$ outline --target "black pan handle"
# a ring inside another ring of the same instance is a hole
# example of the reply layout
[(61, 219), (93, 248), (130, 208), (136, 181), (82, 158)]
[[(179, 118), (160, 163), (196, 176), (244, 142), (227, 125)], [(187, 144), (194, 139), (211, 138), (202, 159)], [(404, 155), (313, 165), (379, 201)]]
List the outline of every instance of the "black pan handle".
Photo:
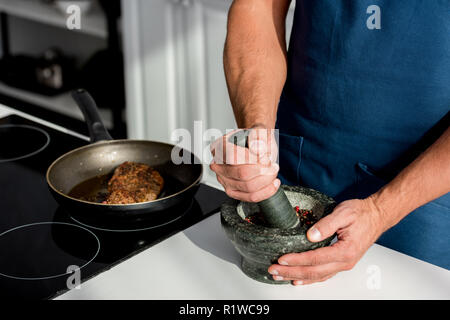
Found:
[(97, 106), (91, 95), (87, 91), (83, 89), (78, 89), (71, 92), (73, 98), (82, 112), (85, 120), (87, 124), (91, 143), (106, 140), (113, 140), (113, 139), (105, 127), (100, 117)]

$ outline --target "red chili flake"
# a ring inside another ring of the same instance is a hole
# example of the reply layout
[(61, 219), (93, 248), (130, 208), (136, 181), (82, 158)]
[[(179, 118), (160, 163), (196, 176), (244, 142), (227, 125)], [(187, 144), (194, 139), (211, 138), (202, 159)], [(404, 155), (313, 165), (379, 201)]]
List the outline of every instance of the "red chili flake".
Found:
[[(300, 209), (300, 206), (295, 206), (294, 208), (299, 219), (301, 224), (304, 225), (309, 226), (313, 224), (318, 220), (313, 213), (312, 210)], [(263, 217), (260, 213), (258, 213), (249, 216), (245, 218), (245, 221), (254, 224), (259, 225), (266, 226), (267, 224)]]

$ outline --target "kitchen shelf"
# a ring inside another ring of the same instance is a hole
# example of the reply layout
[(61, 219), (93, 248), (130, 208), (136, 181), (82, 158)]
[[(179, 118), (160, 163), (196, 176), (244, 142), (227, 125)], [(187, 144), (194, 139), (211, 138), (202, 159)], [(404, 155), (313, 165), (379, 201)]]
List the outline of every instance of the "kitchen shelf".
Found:
[[(10, 15), (19, 17), (47, 24), (63, 28), (66, 28), (66, 17), (63, 12), (51, 5), (43, 3), (38, 0), (0, 0), (0, 12), (4, 12)], [(107, 37), (106, 19), (97, 5), (93, 4), (91, 8), (88, 12), (81, 15), (81, 29), (68, 30), (70, 31), (83, 33), (103, 38)]]
[[(84, 119), (81, 111), (73, 100), (69, 92), (54, 96), (47, 96), (38, 94), (12, 87), (0, 82), (0, 93), (34, 105), (40, 106), (44, 108), (70, 117), (76, 119), (84, 121)], [(100, 115), (107, 128), (113, 128), (112, 114), (110, 110), (104, 109), (99, 109)]]

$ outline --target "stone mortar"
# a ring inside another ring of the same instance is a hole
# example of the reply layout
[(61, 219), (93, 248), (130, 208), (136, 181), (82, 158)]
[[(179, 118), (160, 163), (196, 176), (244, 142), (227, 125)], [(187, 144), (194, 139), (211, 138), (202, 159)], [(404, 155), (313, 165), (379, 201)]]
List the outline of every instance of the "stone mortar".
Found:
[[(253, 224), (243, 220), (247, 217), (260, 211), (258, 205), (254, 203), (241, 202), (233, 199), (230, 199), (221, 206), (221, 222), (226, 234), (242, 257), (242, 262), (241, 266), (244, 273), (248, 276), (258, 281), (271, 284), (289, 284), (291, 281), (275, 281), (267, 270), (272, 263), (277, 263), (278, 258), (287, 253), (302, 252), (329, 245), (334, 237), (334, 235), (320, 242), (314, 243), (310, 242), (305, 235), (310, 226), (299, 226), (288, 229), (271, 228)], [(336, 204), (333, 199), (315, 190), (297, 186), (291, 186), (281, 185), (293, 207), (298, 206), (302, 209), (312, 210), (313, 214), (320, 219), (332, 212)]]

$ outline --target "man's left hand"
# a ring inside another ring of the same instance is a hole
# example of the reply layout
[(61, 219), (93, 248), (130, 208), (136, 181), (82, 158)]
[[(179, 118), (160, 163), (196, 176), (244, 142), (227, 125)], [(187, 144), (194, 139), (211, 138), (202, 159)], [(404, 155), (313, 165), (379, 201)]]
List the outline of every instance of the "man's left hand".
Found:
[(339, 272), (352, 269), (368, 249), (386, 229), (383, 217), (384, 215), (376, 205), (373, 199), (371, 197), (361, 200), (348, 200), (339, 204), (332, 213), (323, 218), (307, 231), (307, 238), (313, 242), (319, 242), (331, 236), (336, 232), (338, 241), (330, 246), (300, 253), (292, 253), (284, 255), (278, 259), (278, 264), (271, 265), (268, 270), (275, 280), (292, 280), (294, 285), (310, 284), (327, 280)]

